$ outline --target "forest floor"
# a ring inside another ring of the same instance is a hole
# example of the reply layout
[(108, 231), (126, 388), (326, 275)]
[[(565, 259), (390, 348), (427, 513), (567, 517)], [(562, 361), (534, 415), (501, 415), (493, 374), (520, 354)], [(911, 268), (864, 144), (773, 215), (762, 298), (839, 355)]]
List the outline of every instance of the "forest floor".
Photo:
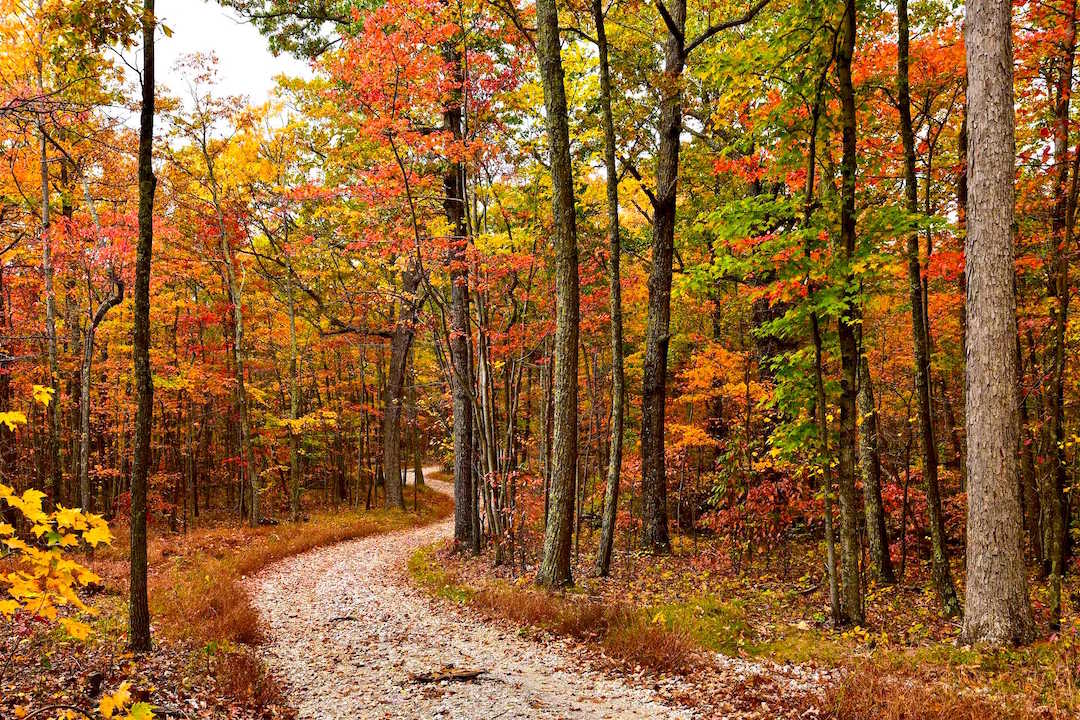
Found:
[[(673, 554), (659, 557), (626, 550), (621, 532), (609, 579), (592, 576), (595, 538), (583, 531), (574, 559), (575, 587), (557, 595), (536, 590), (533, 580), (539, 549), (540, 529), (530, 527), (525, 548), (519, 541), (513, 563), (505, 561), (512, 550), (503, 547), (503, 563), (496, 564), (492, 547), (476, 558), (453, 553), (445, 543), (415, 552), (410, 565), (413, 577), (433, 595), (464, 605), (488, 618), (510, 622), (532, 633), (571, 637), (629, 668), (644, 667), (659, 675), (677, 673), (685, 692), (675, 696), (707, 717), (811, 717), (924, 720), (1071, 718), (1080, 716), (1080, 624), (1075, 609), (1080, 585), (1071, 580), (1063, 630), (1023, 648), (992, 651), (958, 645), (959, 621), (943, 618), (921, 563), (911, 557), (903, 583), (867, 588), (867, 626), (836, 631), (827, 624), (828, 607), (815, 538), (795, 537), (788, 546), (733, 569), (722, 538), (673, 534)], [(1033, 603), (1040, 626), (1046, 628), (1045, 584), (1032, 577)], [(962, 564), (956, 563), (957, 583), (963, 587)]]
[(271, 564), (313, 548), (435, 522), (451, 515), (453, 503), (445, 494), (426, 489), (408, 496), (408, 511), (354, 511), (338, 506), (314, 507), (307, 522), (247, 527), (233, 517), (203, 517), (198, 528), (178, 534), (154, 524), (149, 543), (149, 589), (154, 649), (137, 657), (126, 650), (127, 529), (115, 526), (113, 545), (80, 559), (89, 564), (104, 580), (85, 600), (99, 611), (91, 620), (94, 631), (86, 642), (71, 639), (53, 625), (21, 615), (0, 628), (0, 720), (37, 716), (47, 706), (60, 704), (92, 711), (103, 692), (113, 692), (121, 682), (130, 681), (134, 698), (152, 703), (158, 717), (252, 720), (295, 717), (295, 709), (285, 700), (280, 684), (268, 674), (255, 649), (265, 638), (264, 627), (247, 591), (246, 580)]

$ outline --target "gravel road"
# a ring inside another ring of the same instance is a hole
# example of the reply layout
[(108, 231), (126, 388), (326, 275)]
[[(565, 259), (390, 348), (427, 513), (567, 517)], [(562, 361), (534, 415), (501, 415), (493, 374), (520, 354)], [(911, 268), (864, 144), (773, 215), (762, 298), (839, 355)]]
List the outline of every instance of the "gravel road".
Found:
[[(433, 599), (409, 580), (406, 562), (416, 549), (451, 537), (453, 519), (425, 527), (352, 541), (314, 550), (278, 563), (252, 581), (254, 602), (267, 624), (269, 641), (262, 651), (276, 677), (282, 681), (301, 718), (325, 720), (431, 718), (464, 719), (691, 718), (690, 711), (664, 706), (649, 690), (628, 684), (619, 678), (584, 668), (569, 647), (559, 642), (541, 644), (482, 621), (467, 611)], [(411, 679), (413, 674), (433, 672), (450, 665), (463, 669), (486, 670), (477, 680), (420, 684)], [(430, 480), (431, 487), (450, 494), (450, 485)]]

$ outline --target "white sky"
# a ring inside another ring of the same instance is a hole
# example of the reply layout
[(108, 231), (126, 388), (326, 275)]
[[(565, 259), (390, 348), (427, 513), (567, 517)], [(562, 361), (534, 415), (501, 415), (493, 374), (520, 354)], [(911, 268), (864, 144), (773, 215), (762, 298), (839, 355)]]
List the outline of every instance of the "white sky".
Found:
[(174, 66), (181, 56), (197, 52), (217, 54), (220, 82), (218, 95), (245, 95), (255, 105), (266, 100), (274, 86), (274, 77), (280, 74), (310, 76), (311, 72), (307, 63), (287, 55), (273, 56), (264, 37), (252, 25), (239, 21), (233, 12), (225, 9), (212, 0), (157, 0), (155, 11), (164, 24), (172, 30), (172, 37), (158, 36), (156, 47), (156, 79), (159, 84), (167, 86), (172, 95), (183, 95), (187, 88)]

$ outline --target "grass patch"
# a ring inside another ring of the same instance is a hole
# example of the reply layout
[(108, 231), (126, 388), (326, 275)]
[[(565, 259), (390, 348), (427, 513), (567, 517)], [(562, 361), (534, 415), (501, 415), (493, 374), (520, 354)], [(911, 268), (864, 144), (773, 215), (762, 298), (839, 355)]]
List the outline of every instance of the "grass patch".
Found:
[(491, 617), (501, 618), (522, 626), (576, 639), (597, 642), (608, 656), (624, 663), (646, 667), (661, 673), (686, 672), (702, 662), (698, 648), (687, 632), (627, 604), (599, 602), (574, 593), (551, 594), (524, 584), (498, 580), (477, 587), (468, 583), (440, 557), (440, 552), (433, 546), (415, 552), (409, 562), (410, 575), (423, 587), (436, 596), (470, 606)]

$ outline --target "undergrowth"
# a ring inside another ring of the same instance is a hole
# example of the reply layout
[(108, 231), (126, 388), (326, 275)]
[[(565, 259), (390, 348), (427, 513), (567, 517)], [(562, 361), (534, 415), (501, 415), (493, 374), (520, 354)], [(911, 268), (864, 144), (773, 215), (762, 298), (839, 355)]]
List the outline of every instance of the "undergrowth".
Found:
[(580, 591), (547, 594), (524, 581), (470, 572), (477, 563), (449, 555), (433, 546), (417, 551), (410, 559), (410, 575), (431, 593), (513, 623), (599, 644), (614, 659), (664, 672), (686, 672), (705, 662), (710, 651), (727, 655), (840, 669), (840, 680), (823, 689), (817, 710), (836, 720), (1007, 720), (1074, 718), (1080, 713), (1080, 655), (1075, 628), (1066, 629), (1060, 636), (1013, 650), (983, 650), (925, 637), (920, 643), (905, 642), (858, 627), (840, 633), (811, 623), (774, 622), (762, 627), (758, 611), (783, 600), (763, 590), (752, 596), (723, 599), (707, 594), (647, 606)]
[(489, 616), (504, 619), (516, 624), (562, 636), (597, 642), (608, 656), (621, 662), (648, 668), (661, 673), (686, 672), (701, 663), (699, 649), (686, 632), (627, 604), (599, 602), (567, 595), (553, 594), (519, 584), (497, 581), (478, 587), (470, 586), (438, 560), (435, 547), (420, 548), (410, 559), (409, 567), (412, 577), (432, 593), (458, 603), (465, 603)]

